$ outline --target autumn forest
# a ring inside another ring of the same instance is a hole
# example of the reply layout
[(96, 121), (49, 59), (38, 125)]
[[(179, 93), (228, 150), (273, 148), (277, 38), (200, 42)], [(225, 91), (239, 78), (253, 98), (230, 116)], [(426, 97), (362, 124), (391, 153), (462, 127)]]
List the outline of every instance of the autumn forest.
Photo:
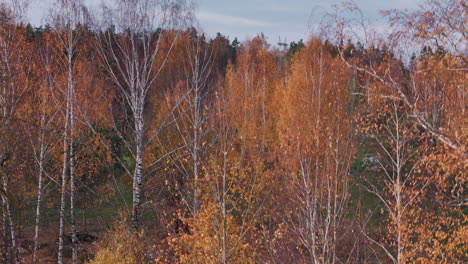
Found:
[(92, 263), (96, 264), (143, 263), (468, 263), (468, 257), (468, 67), (468, 4), (466, 0), (427, 0), (416, 10), (383, 10), (380, 15), (387, 21), (385, 34), (367, 24), (359, 7), (349, 1), (314, 14), (318, 23), (311, 23), (309, 39), (277, 46), (262, 34), (244, 41), (219, 33), (211, 38), (199, 27), (192, 3), (184, 0), (112, 0), (95, 11), (80, 0), (56, 0), (42, 27), (31, 26), (25, 18), (29, 0), (12, 0), (0, 2), (0, 190), (1, 200), (0, 233), (0, 263)]

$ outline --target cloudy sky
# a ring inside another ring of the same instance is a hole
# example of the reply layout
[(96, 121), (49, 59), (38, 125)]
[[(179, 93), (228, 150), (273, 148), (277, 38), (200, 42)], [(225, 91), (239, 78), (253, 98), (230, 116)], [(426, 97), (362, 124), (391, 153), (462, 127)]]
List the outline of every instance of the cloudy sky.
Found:
[[(209, 36), (213, 36), (218, 32), (229, 37), (232, 41), (237, 36), (241, 41), (263, 32), (271, 43), (277, 43), (279, 36), (283, 41), (285, 37), (288, 42), (306, 38), (308, 30), (308, 26), (311, 15), (316, 10), (323, 8), (328, 9), (332, 5), (341, 2), (340, 0), (195, 0), (197, 8), (197, 16), (201, 26)], [(379, 10), (395, 8), (402, 9), (415, 9), (423, 0), (355, 0), (355, 2), (362, 10), (372, 23), (378, 25), (384, 23), (378, 14)], [(45, 13), (44, 2), (52, 0), (36, 0), (30, 8), (29, 15), (32, 23), (36, 25), (40, 24)], [(101, 0), (86, 0), (88, 4), (94, 5)]]

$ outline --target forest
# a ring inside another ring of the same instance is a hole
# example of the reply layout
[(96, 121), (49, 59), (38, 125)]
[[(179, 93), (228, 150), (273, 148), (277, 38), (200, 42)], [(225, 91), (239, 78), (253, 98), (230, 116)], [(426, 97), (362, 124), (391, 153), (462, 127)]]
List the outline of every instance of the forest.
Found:
[(287, 47), (272, 45), (263, 34), (244, 41), (222, 35), (209, 38), (197, 24), (193, 3), (183, 0), (111, 0), (99, 10), (92, 10), (81, 0), (54, 0), (44, 26), (32, 27), (25, 17), (29, 0), (12, 0), (0, 2), (0, 183), (1, 206), (0, 227), (0, 263), (92, 263), (96, 264), (171, 263), (468, 263), (468, 82), (468, 2), (464, 0), (427, 0), (416, 10), (385, 10), (380, 13), (387, 20), (386, 33), (377, 32), (366, 22), (360, 9), (352, 1), (333, 6), (317, 17), (320, 23), (312, 24), (308, 40), (289, 43)]

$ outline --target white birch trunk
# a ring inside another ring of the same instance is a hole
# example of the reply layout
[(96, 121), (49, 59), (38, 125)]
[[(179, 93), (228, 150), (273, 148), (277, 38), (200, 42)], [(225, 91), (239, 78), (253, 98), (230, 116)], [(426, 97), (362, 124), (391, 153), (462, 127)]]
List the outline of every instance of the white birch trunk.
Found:
[(10, 202), (8, 198), (8, 178), (4, 173), (3, 180), (3, 189), (4, 193), (2, 196), (2, 200), (4, 208), (5, 234), (6, 238), (9, 240), (8, 255), (9, 255), (8, 259), (10, 263), (17, 263), (16, 236), (14, 224), (11, 212)]
[(68, 156), (69, 152), (68, 143), (69, 118), (69, 102), (67, 102), (66, 112), (65, 119), (65, 123), (63, 141), (63, 160), (61, 180), (61, 192), (59, 220), (59, 233), (58, 256), (58, 264), (63, 264), (63, 256), (64, 234), (65, 215), (66, 197), (66, 185), (68, 169), (69, 158)]
[(70, 101), (70, 119), (69, 160), (70, 186), (70, 220), (71, 224), (72, 246), (72, 264), (76, 263), (77, 257), (77, 245), (76, 230), (75, 207), (75, 193), (76, 189), (75, 184), (75, 162), (74, 139), (75, 119), (74, 104), (75, 90), (73, 74), (73, 65), (72, 59), (74, 51), (73, 40), (73, 33), (71, 29), (69, 29), (68, 36), (69, 45), (68, 52), (68, 78), (69, 96), (68, 100)]
[(194, 175), (193, 194), (193, 214), (196, 215), (198, 211), (199, 207), (198, 187), (199, 167), (199, 161), (200, 163), (199, 156), (199, 132), (201, 128), (201, 119), (200, 121), (201, 112), (200, 114), (201, 108), (200, 104), (201, 102), (198, 76), (199, 68), (198, 52), (195, 61), (195, 74), (193, 78), (195, 86), (194, 93), (194, 108), (195, 114), (194, 112), (193, 133), (193, 171)]
[(143, 125), (142, 108), (141, 110), (141, 116), (137, 118), (135, 122), (136, 140), (136, 154), (135, 167), (133, 181), (133, 203), (132, 218), (133, 228), (138, 229), (140, 224), (139, 213), (140, 215), (141, 193), (141, 187), (143, 172), (143, 129)]
[(223, 163), (222, 184), (222, 198), (221, 203), (222, 201), (221, 207), (222, 205), (222, 219), (223, 223), (222, 232), (222, 260), (223, 264), (224, 264), (228, 263), (227, 254), (228, 254), (227, 250), (227, 222), (226, 201), (226, 194), (227, 182), (226, 178), (227, 174), (227, 150), (228, 149), (224, 148), (223, 159)]
[(45, 125), (45, 120), (46, 118), (44, 112), (41, 117), (41, 124), (40, 147), (39, 158), (38, 163), (39, 163), (38, 186), (37, 197), (36, 212), (35, 227), (34, 238), (33, 259), (33, 263), (36, 264), (37, 262), (37, 251), (39, 247), (39, 238), (40, 224), (40, 220), (41, 212), (40, 214), (42, 198), (43, 190), (43, 179), (44, 171), (45, 149), (45, 133), (44, 129)]

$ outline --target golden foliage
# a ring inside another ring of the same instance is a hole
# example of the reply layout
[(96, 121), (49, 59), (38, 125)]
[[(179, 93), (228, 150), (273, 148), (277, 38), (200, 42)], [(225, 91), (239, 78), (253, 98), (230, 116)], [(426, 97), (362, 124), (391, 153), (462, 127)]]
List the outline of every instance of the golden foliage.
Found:
[[(172, 234), (166, 239), (175, 257), (177, 263), (210, 264), (223, 263), (223, 239), (226, 239), (226, 258), (228, 263), (255, 263), (256, 256), (255, 249), (240, 236), (242, 227), (233, 215), (229, 216), (224, 224), (219, 206), (211, 202), (202, 208), (195, 218), (187, 218), (183, 219), (184, 223), (190, 227), (190, 231), (176, 234)], [(155, 261), (174, 263), (161, 257)], [(224, 238), (224, 225), (226, 223), (226, 235)]]
[(145, 262), (145, 248), (146, 248), (143, 231), (137, 232), (128, 224), (125, 221), (121, 220), (114, 224), (106, 233), (104, 238), (99, 243), (96, 255), (89, 263), (92, 264), (139, 264)]

